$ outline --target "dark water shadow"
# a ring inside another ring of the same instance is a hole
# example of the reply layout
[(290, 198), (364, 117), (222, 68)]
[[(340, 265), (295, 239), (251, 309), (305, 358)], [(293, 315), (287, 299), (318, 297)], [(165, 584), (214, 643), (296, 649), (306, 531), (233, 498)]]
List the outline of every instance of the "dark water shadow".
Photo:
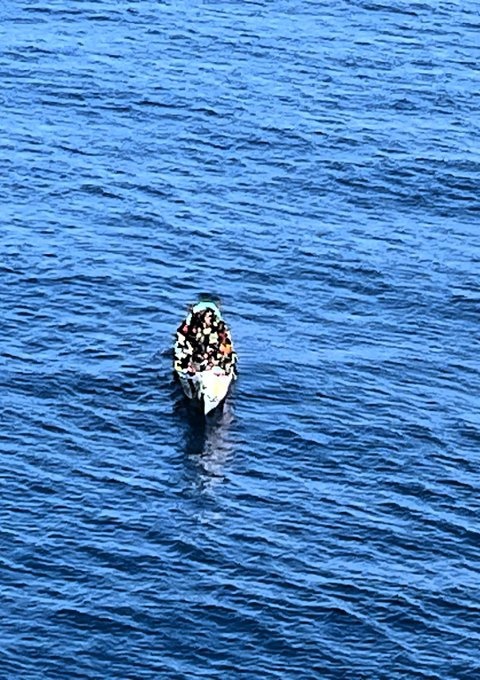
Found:
[(234, 419), (233, 409), (230, 396), (211, 414), (205, 416), (202, 411), (186, 398), (182, 393), (176, 398), (175, 411), (178, 419), (182, 421), (183, 438), (182, 451), (186, 468), (193, 479), (194, 485), (203, 490), (210, 490), (216, 485), (225, 481), (225, 469), (229, 459), (233, 456), (233, 446), (228, 435)]

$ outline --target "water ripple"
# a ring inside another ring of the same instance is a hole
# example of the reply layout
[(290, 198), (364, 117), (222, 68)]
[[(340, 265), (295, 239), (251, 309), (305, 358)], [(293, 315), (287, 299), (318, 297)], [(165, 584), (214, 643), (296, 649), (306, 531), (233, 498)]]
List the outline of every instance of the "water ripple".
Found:
[[(272, 6), (251, 2), (158, 3), (142, 0), (125, 7), (108, 0), (67, 7), (63, 1), (8, 3), (1, 6), (1, 156), (0, 305), (4, 341), (0, 349), (1, 557), (3, 608), (0, 654), (3, 676), (10, 678), (270, 678), (469, 680), (478, 676), (478, 465), (475, 452), (480, 440), (478, 343), (480, 235), (477, 226), (479, 177), (477, 77), (479, 24), (477, 3), (404, 2), (303, 3), (281, 0)], [(180, 317), (202, 289), (220, 295), (240, 356), (240, 378), (223, 411), (206, 424), (188, 409), (171, 377), (170, 345)]]

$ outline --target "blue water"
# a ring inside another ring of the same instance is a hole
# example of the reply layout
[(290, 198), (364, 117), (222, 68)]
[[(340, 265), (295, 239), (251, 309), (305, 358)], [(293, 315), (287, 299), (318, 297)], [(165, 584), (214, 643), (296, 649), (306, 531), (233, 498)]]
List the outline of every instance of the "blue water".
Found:
[[(211, 679), (466, 680), (480, 677), (480, 465), (480, 283), (480, 127), (478, 82), (480, 10), (478, 2), (342, 0), (215, 1), (11, 0), (0, 6), (0, 312), (2, 332), (0, 363), (0, 599), (0, 678), (10, 680)], [(240, 378), (223, 412), (205, 425), (188, 410), (171, 378), (171, 337), (187, 307), (204, 290), (220, 295), (239, 355)]]

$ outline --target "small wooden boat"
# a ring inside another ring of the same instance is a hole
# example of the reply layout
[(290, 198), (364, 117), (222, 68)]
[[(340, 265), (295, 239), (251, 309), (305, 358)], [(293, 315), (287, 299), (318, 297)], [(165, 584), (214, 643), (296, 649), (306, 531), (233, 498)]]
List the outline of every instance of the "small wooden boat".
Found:
[(178, 329), (174, 346), (174, 371), (187, 397), (200, 405), (206, 416), (223, 402), (236, 375), (237, 356), (234, 350), (230, 332), (223, 319), (218, 305), (209, 299), (194, 305)]

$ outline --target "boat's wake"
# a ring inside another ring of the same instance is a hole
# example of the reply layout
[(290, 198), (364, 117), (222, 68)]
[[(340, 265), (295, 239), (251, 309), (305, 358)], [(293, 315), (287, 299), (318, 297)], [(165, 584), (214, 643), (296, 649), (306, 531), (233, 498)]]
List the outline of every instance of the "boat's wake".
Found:
[(184, 452), (189, 462), (195, 471), (196, 482), (202, 490), (210, 490), (225, 480), (225, 467), (233, 455), (233, 446), (229, 436), (231, 424), (234, 418), (231, 404), (227, 401), (206, 419), (201, 412), (188, 409), (188, 414), (185, 420), (186, 428)]

